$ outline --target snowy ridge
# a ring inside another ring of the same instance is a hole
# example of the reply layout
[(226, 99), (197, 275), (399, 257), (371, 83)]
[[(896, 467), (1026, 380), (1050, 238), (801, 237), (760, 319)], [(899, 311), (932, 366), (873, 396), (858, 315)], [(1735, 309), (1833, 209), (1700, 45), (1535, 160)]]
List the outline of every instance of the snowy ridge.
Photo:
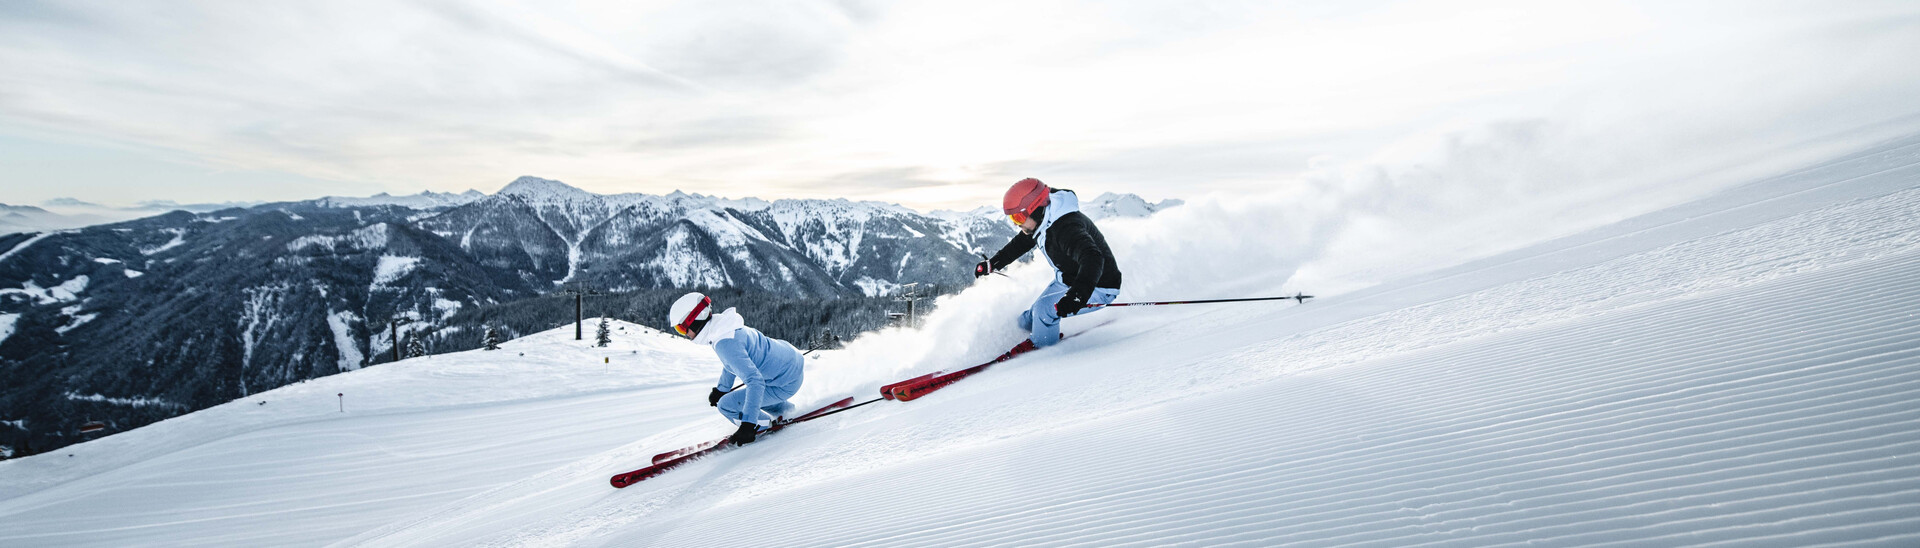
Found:
[(58, 231), (50, 231), (37, 234), (19, 243), (4, 253), (0, 253), (0, 261), (3, 261), (17, 254), (21, 251), (42, 240), (59, 233)]
[(146, 397), (134, 398), (126, 398), (110, 397), (99, 394), (93, 394), (83, 395), (68, 391), (64, 396), (69, 400), (98, 402), (124, 406), (139, 407), (153, 406), (158, 407), (184, 407), (179, 404), (155, 398)]
[(664, 244), (652, 260), (643, 265), (663, 273), (673, 285), (681, 287), (702, 287), (723, 285), (727, 280), (724, 268), (707, 260), (704, 255), (694, 248), (689, 229), (677, 225), (666, 234)]
[(72, 302), (80, 299), (79, 295), (84, 292), (90, 282), (90, 278), (86, 275), (78, 275), (73, 278), (52, 287), (42, 288), (30, 280), (23, 282), (22, 288), (0, 288), (0, 296), (9, 295), (15, 295), (32, 299), (35, 303), (45, 305)]
[[(80, 213), (51, 211), (39, 207), (11, 205), (0, 203), (0, 235), (23, 232), (59, 231), (103, 223), (112, 220), (115, 216), (86, 212)], [(97, 211), (103, 208), (75, 200), (71, 204), (84, 206), (80, 209)], [(56, 199), (48, 202), (49, 206), (69, 206), (69, 201)]]
[[(1011, 237), (1013, 227), (987, 219), (950, 220), (921, 214), (894, 204), (844, 200), (792, 200), (726, 199), (676, 191), (664, 196), (637, 193), (599, 195), (555, 181), (528, 176), (520, 178), (495, 195), (423, 219), (419, 226), (453, 242), (490, 266), (513, 269), (516, 276), (543, 288), (555, 282), (583, 282), (604, 288), (634, 289), (693, 283), (695, 287), (747, 287), (784, 294), (829, 297), (868, 293), (879, 287), (917, 282), (959, 284), (969, 278), (970, 250)], [(900, 268), (902, 258), (921, 257), (921, 263)]]
[(1117, 194), (1109, 192), (1104, 192), (1093, 199), (1082, 204), (1081, 209), (1083, 213), (1094, 219), (1121, 218), (1140, 218), (1149, 216), (1157, 212), (1184, 204), (1184, 200), (1168, 199), (1155, 203), (1149, 203), (1139, 196), (1132, 194)]
[(383, 192), (369, 197), (352, 197), (330, 196), (314, 200), (313, 203), (325, 207), (360, 207), (390, 205), (419, 209), (439, 209), (462, 205), (487, 197), (482, 193), (471, 189), (462, 193), (440, 193), (425, 191), (415, 195), (395, 196)]
[(16, 324), (21, 315), (16, 313), (0, 313), (0, 343), (2, 343), (14, 333)]
[(387, 223), (377, 223), (353, 231), (347, 234), (338, 236), (320, 235), (312, 235), (299, 237), (288, 243), (286, 247), (289, 252), (299, 252), (312, 247), (320, 247), (330, 251), (336, 250), (339, 246), (344, 245), (351, 249), (367, 250), (385, 248), (388, 244), (390, 236), (389, 232), (390, 228)]

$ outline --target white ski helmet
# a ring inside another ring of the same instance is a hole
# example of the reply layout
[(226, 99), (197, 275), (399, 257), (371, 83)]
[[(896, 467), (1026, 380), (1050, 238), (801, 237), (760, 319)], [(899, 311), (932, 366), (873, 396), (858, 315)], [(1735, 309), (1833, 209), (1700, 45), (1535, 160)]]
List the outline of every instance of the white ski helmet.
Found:
[(696, 331), (695, 324), (708, 319), (711, 315), (712, 300), (699, 292), (689, 292), (675, 301), (668, 312), (667, 321), (675, 331), (683, 336), (692, 337)]

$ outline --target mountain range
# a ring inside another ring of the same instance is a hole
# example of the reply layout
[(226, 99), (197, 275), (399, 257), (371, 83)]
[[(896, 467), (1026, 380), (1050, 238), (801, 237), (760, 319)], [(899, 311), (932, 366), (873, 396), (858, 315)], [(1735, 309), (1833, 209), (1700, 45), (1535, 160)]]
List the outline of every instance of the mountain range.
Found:
[[(396, 333), (414, 334), (449, 348), (471, 348), (499, 314), (475, 314), (576, 287), (608, 293), (724, 287), (780, 298), (834, 301), (888, 296), (906, 283), (955, 288), (971, 280), (971, 264), (1013, 236), (1013, 228), (994, 209), (922, 213), (893, 204), (839, 200), (726, 199), (686, 193), (597, 195), (548, 179), (522, 177), (491, 196), (477, 192), (317, 199), (202, 212), (177, 211), (141, 219), (68, 230), (0, 234), (0, 419), (0, 444), (44, 450), (81, 440), (74, 430), (92, 420), (123, 430), (283, 385), (390, 361)], [(1085, 204), (1091, 216), (1142, 216), (1179, 202), (1149, 204), (1133, 195), (1103, 195)], [(808, 321), (832, 322), (826, 311)]]

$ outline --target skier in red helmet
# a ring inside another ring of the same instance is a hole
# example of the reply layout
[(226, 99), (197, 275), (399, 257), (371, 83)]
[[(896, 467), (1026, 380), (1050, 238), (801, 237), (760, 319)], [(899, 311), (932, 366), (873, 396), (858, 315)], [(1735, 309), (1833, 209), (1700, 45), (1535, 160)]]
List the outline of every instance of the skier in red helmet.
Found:
[(1091, 219), (1079, 211), (1077, 195), (1071, 190), (1050, 188), (1035, 178), (1026, 178), (1014, 184), (1003, 197), (1003, 210), (1021, 231), (992, 257), (975, 265), (976, 278), (1002, 269), (1038, 245), (1055, 270), (1055, 278), (1017, 322), (1032, 335), (1009, 353), (1016, 354), (1057, 343), (1060, 338), (1060, 319), (1082, 313), (1088, 306), (1110, 304), (1119, 294), (1122, 276), (1109, 247)]

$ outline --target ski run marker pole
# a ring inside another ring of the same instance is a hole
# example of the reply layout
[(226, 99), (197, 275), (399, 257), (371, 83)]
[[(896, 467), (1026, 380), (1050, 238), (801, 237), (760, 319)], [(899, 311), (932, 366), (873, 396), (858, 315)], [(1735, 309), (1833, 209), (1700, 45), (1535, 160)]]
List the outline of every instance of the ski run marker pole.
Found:
[(1315, 297), (1297, 293), (1293, 296), (1262, 297), (1250, 298), (1220, 299), (1202, 300), (1174, 301), (1139, 302), (1099, 304), (1089, 304), (1085, 308), (1106, 307), (1137, 306), (1149, 306), (1195, 304), (1283, 300), (1295, 300), (1302, 304), (1308, 299)]

